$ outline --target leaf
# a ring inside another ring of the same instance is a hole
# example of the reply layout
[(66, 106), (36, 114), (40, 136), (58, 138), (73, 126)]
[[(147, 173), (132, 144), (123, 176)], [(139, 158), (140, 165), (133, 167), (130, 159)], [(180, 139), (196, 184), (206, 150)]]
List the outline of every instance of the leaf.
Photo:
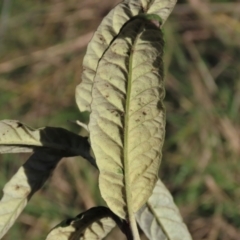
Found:
[(91, 144), (100, 171), (99, 182), (101, 194), (112, 211), (122, 218), (130, 217), (133, 212), (137, 212), (140, 207), (145, 203), (151, 194), (157, 180), (157, 176), (160, 163), (162, 145), (164, 140), (165, 122), (165, 111), (162, 102), (164, 97), (162, 53), (163, 47), (162, 32), (150, 21), (142, 16), (129, 22), (114, 41), (104, 55), (99, 64), (93, 87), (90, 120), (89, 127)]
[(55, 150), (51, 153), (60, 153), (62, 157), (75, 156), (79, 155), (87, 159), (94, 165), (95, 163), (94, 159), (90, 156), (90, 146), (86, 137), (80, 136), (74, 133), (62, 128), (52, 127), (46, 127), (38, 129), (34, 129), (16, 120), (2, 120), (0, 123), (0, 153), (32, 152), (37, 148), (46, 148), (49, 150)]
[(64, 221), (55, 227), (47, 236), (46, 240), (80, 240), (97, 240), (102, 239), (115, 227), (116, 223), (122, 228), (122, 223), (120, 219), (115, 215), (111, 211), (111, 210), (105, 207), (95, 207), (90, 209), (85, 212), (80, 214), (74, 218), (69, 219)]
[(162, 20), (162, 26), (166, 20), (171, 12), (177, 1), (178, 0), (126, 0), (116, 6), (103, 20), (94, 35), (92, 39), (88, 45), (86, 54), (83, 61), (83, 67), (82, 82), (77, 86), (76, 91), (76, 101), (81, 112), (82, 111), (90, 111), (90, 104), (92, 100), (92, 94), (91, 96), (93, 82), (99, 62), (103, 56), (105, 52), (111, 45), (114, 39), (119, 33), (122, 28), (126, 22), (130, 20), (131, 18), (140, 14), (154, 14), (159, 16)]
[(160, 178), (157, 182), (155, 187), (151, 196), (145, 205), (138, 211), (136, 215), (137, 221), (141, 228), (144, 232), (147, 237), (151, 240), (190, 240), (192, 239), (185, 224), (184, 224), (178, 209), (174, 202), (172, 197), (170, 193), (161, 181)]
[(3, 190), (3, 196), (0, 202), (0, 239), (8, 230), (14, 223), (17, 218), (25, 207), (33, 194), (40, 189), (46, 180), (47, 180), (61, 158), (58, 154), (50, 155), (49, 153), (37, 151), (32, 155), (26, 163), (25, 163), (5, 186)]
[(110, 233), (111, 231), (115, 226), (116, 225), (114, 221), (110, 218), (104, 218), (102, 219), (101, 219), (92, 223), (92, 225), (91, 225), (85, 230), (84, 235), (79, 239), (82, 240), (89, 240), (89, 239), (93, 240), (97, 239), (96, 240), (102, 239)]

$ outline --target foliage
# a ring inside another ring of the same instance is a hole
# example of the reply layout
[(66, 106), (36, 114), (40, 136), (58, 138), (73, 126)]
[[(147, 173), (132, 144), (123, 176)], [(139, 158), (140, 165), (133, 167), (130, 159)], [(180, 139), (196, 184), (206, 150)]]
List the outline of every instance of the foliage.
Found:
[[(136, 240), (140, 239), (135, 217), (138, 211), (147, 201), (149, 197), (154, 194), (145, 207), (155, 212), (151, 217), (156, 219), (158, 228), (162, 228), (162, 236), (147, 234), (150, 239), (191, 239), (185, 226), (182, 222), (180, 215), (175, 216), (170, 213), (161, 216), (162, 208), (158, 209), (154, 204), (162, 201), (161, 196), (158, 200), (158, 189), (164, 189), (162, 194), (168, 193), (161, 183), (156, 184), (165, 130), (165, 112), (162, 101), (164, 96), (162, 55), (163, 51), (163, 39), (160, 28), (175, 4), (170, 1), (150, 1), (136, 2), (126, 0), (112, 11), (101, 24), (104, 33), (95, 35), (91, 41), (92, 45), (99, 40), (106, 47), (99, 55), (98, 44), (94, 47), (98, 56), (95, 62), (88, 56), (87, 69), (93, 69), (92, 64), (95, 68), (95, 75), (89, 83), (92, 99), (84, 110), (90, 110), (90, 122), (86, 127), (90, 133), (89, 137), (96, 162), (90, 154), (90, 147), (86, 138), (77, 135), (64, 129), (47, 127), (35, 130), (18, 121), (4, 120), (0, 122), (0, 153), (34, 152), (30, 158), (4, 187), (4, 194), (0, 204), (0, 238), (4, 235), (13, 224), (32, 196), (43, 184), (48, 178), (62, 157), (81, 155), (99, 169), (99, 185), (101, 193), (109, 208), (98, 207), (92, 208), (72, 219), (65, 221), (53, 229), (47, 236), (47, 240), (62, 239), (103, 239), (117, 222), (127, 238)], [(85, 76), (79, 86), (76, 95), (81, 97), (79, 103), (81, 109), (82, 96), (81, 92), (86, 90), (83, 86), (85, 82)], [(180, 227), (169, 228), (164, 222), (164, 218), (180, 223)], [(148, 212), (141, 211), (141, 221), (145, 222), (144, 231), (148, 232), (146, 225)], [(111, 30), (105, 30), (106, 26), (112, 28), (119, 27), (111, 38), (106, 38)], [(132, 14), (126, 19), (122, 14), (124, 10)], [(167, 208), (177, 209), (172, 201)], [(86, 55), (91, 56), (89, 48)], [(85, 70), (83, 76), (87, 75)], [(153, 192), (154, 184), (156, 188)]]
[[(238, 82), (239, 71), (238, 48), (239, 37), (236, 26), (235, 3), (204, 3), (204, 6), (192, 8), (192, 3), (202, 1), (189, 1), (190, 4), (179, 4), (164, 29), (166, 42), (165, 57), (165, 74), (167, 95), (165, 102), (167, 109), (167, 128), (161, 175), (175, 197), (183, 215), (195, 239), (209, 238), (224, 239), (238, 239), (237, 229), (239, 225), (237, 200), (239, 196), (238, 185), (238, 170), (239, 147), (237, 134), (239, 110), (238, 97), (239, 93)], [(32, 2), (16, 2), (12, 5), (10, 21), (4, 37), (4, 44), (1, 53), (1, 81), (0, 106), (2, 119), (17, 118), (21, 115), (21, 120), (38, 126), (49, 124), (60, 125), (67, 120), (77, 118), (86, 119), (86, 114), (80, 116), (73, 106), (73, 88), (79, 80), (80, 69), (79, 64), (82, 52), (79, 41), (84, 42), (85, 33), (91, 32), (112, 3), (101, 2), (82, 6), (82, 1), (59, 4), (49, 1), (31, 7)], [(29, 204), (13, 228), (4, 239), (24, 238), (37, 239), (59, 221), (59, 215), (74, 215), (81, 210), (87, 209), (96, 204), (103, 204), (95, 185), (97, 171), (88, 167), (83, 161), (62, 160), (53, 177)], [(2, 187), (23, 161), (25, 155), (12, 156), (5, 155), (1, 156), (1, 185)], [(206, 84), (213, 79), (216, 83), (215, 90), (211, 91), (211, 85)], [(31, 56), (36, 50), (40, 50), (39, 59)], [(49, 47), (56, 44), (64, 50), (59, 54), (57, 48)], [(77, 127), (72, 124), (67, 128), (76, 131)], [(23, 56), (22, 61), (16, 61), (18, 56)], [(205, 13), (197, 15), (201, 10)]]

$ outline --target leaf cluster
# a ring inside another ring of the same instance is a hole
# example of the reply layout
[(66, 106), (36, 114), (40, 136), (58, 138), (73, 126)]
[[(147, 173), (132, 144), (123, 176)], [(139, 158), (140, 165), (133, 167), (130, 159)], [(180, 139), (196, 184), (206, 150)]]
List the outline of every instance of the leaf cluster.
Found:
[(13, 224), (34, 193), (41, 188), (63, 157), (82, 156), (99, 170), (99, 186), (101, 194), (108, 207), (94, 207), (70, 219), (65, 220), (52, 229), (46, 238), (48, 240), (102, 239), (117, 225), (128, 239), (140, 240), (137, 223), (149, 239), (189, 240), (191, 237), (170, 194), (158, 177), (161, 155), (165, 132), (165, 110), (163, 104), (164, 92), (163, 73), (163, 39), (161, 28), (170, 13), (176, 2), (164, 0), (125, 0), (114, 8), (103, 20), (89, 44), (83, 63), (84, 70), (82, 76), (82, 82), (76, 87), (76, 100), (80, 111), (90, 111), (90, 123), (86, 126), (82, 124), (89, 132), (89, 139), (61, 128), (47, 127), (38, 129), (34, 129), (18, 121), (12, 120), (6, 120), (0, 121), (0, 153), (32, 152), (32, 155), (5, 186), (3, 190), (3, 196), (0, 202), (0, 238), (4, 235)]

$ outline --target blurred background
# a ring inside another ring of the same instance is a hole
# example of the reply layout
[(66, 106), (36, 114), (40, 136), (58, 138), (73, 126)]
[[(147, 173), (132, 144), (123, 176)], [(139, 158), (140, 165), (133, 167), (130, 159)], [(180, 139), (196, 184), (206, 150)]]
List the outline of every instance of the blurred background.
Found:
[[(224, 0), (187, 0), (180, 0), (164, 27), (165, 44), (165, 65), (167, 124), (167, 129), (160, 176), (173, 195), (194, 240), (240, 240), (240, 234), (240, 102), (240, 2)], [(51, 126), (60, 126), (79, 133), (80, 128), (69, 121), (78, 119), (86, 122), (89, 116), (80, 114), (75, 102), (75, 87), (81, 81), (82, 59), (85, 53), (87, 44), (102, 19), (120, 0), (70, 0), (66, 1), (58, 0), (0, 0), (0, 119), (17, 119), (34, 127)], [(44, 238), (50, 229), (64, 219), (75, 215), (95, 205), (103, 205), (104, 203), (99, 194), (97, 183), (97, 171), (86, 162), (79, 158), (71, 158), (62, 160), (52, 177), (39, 192), (35, 194), (15, 225), (4, 238), (4, 240), (21, 239), (39, 240)], [(0, 190), (29, 156), (27, 154), (19, 154), (17, 155), (0, 155)], [(117, 229), (108, 239), (124, 239)]]

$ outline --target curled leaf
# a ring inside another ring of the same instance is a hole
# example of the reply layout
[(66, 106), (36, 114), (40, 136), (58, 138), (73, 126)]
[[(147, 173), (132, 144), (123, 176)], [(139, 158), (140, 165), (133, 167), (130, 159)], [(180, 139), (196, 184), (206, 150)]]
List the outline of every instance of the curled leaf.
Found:
[(156, 181), (161, 157), (161, 149), (164, 140), (165, 122), (165, 112), (162, 101), (164, 97), (162, 53), (163, 51), (163, 45), (162, 34), (159, 28), (147, 18), (142, 16), (128, 22), (103, 56), (99, 64), (93, 87), (90, 120), (89, 127), (91, 144), (100, 171), (99, 182), (101, 194), (113, 212), (122, 218), (130, 217), (131, 212), (136, 212), (147, 200), (151, 194)]
[(52, 127), (47, 127), (36, 129), (34, 129), (16, 120), (2, 120), (0, 123), (0, 153), (31, 152), (39, 148), (43, 148), (53, 153), (60, 154), (62, 157), (75, 156), (79, 155), (89, 160), (94, 166), (95, 162), (90, 153), (90, 146), (86, 137), (80, 136), (74, 133), (62, 128)]
[(97, 240), (102, 239), (109, 234), (116, 224), (111, 218), (107, 217), (106, 218), (100, 219), (94, 222), (89, 226), (86, 229), (83, 235), (80, 239), (81, 240), (90, 240), (88, 239)]
[(88, 45), (86, 54), (83, 61), (83, 67), (82, 82), (77, 86), (76, 91), (76, 101), (81, 112), (82, 111), (90, 111), (90, 104), (92, 100), (92, 96), (91, 95), (93, 82), (99, 62), (107, 50), (111, 45), (113, 41), (117, 36), (120, 32), (122, 28), (131, 18), (140, 14), (151, 14), (156, 15), (161, 18), (163, 25), (175, 5), (177, 0), (126, 0), (116, 6), (103, 20), (94, 35), (92, 39)]
[(25, 163), (5, 186), (3, 190), (3, 196), (0, 202), (0, 239), (8, 230), (14, 223), (16, 219), (25, 207), (27, 203), (31, 197), (35, 192), (41, 188), (45, 181), (46, 181), (62, 157), (58, 155), (50, 155), (49, 153), (37, 151), (32, 155), (26, 163)]
[(74, 218), (68, 219), (62, 222), (55, 227), (48, 235), (46, 239), (47, 240), (98, 240), (102, 239), (115, 227), (116, 223), (122, 228), (122, 221), (107, 208), (105, 207), (94, 207), (80, 214)]
[(172, 197), (170, 193), (161, 181), (162, 180), (158, 180), (151, 196), (145, 205), (138, 211), (136, 215), (137, 221), (143, 231), (148, 238), (150, 240), (192, 240), (187, 228), (183, 221), (178, 209), (174, 202)]

